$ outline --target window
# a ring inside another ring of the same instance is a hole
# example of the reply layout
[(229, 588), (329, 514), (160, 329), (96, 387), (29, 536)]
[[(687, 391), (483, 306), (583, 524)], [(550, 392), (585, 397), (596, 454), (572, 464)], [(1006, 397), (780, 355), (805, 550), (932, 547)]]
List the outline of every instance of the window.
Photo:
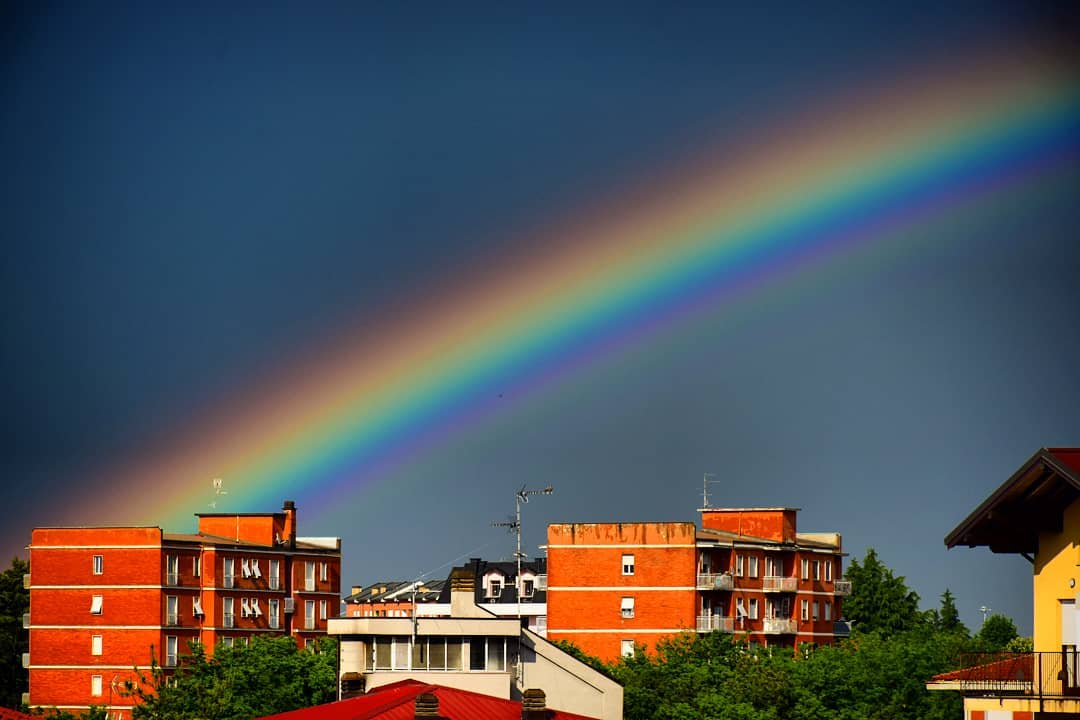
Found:
[(312, 561), (307, 561), (305, 569), (305, 591), (315, 591), (315, 563)]
[(809, 563), (808, 559), (801, 559), (801, 579), (805, 580), (809, 579)]
[(169, 555), (166, 559), (166, 584), (172, 586), (177, 585), (179, 581), (179, 557), (175, 555)]
[(740, 554), (736, 554), (736, 571), (735, 573), (737, 577), (743, 577), (745, 573), (744, 572), (744, 566), (745, 560), (744, 556)]
[(223, 647), (232, 648), (235, 640), (231, 637), (224, 637), (220, 640)]
[(234, 598), (227, 597), (223, 599), (223, 626), (227, 628), (234, 627)]
[(99, 656), (103, 654), (103, 635), (92, 635), (91, 654), (95, 656)]
[(737, 618), (741, 620), (745, 618), (747, 614), (745, 604), (743, 598), (736, 599), (736, 612)]
[(103, 595), (92, 595), (92, 601), (90, 609), (90, 614), (102, 614), (103, 602)]
[(93, 575), (99, 575), (103, 574), (103, 555), (93, 555)]
[(178, 655), (178, 640), (177, 636), (167, 636), (166, 643), (166, 648), (165, 667), (174, 667), (177, 665)]
[(758, 619), (758, 598), (750, 598), (748, 602), (749, 602), (749, 619)]
[(635, 556), (632, 554), (622, 554), (622, 574), (626, 576), (635, 575)]
[(193, 559), (193, 577), (201, 577), (201, 565), (202, 565), (200, 556), (194, 556)]
[(783, 563), (782, 559), (769, 556), (765, 560), (765, 574), (769, 577), (778, 577), (783, 576)]
[(633, 657), (635, 652), (634, 640), (630, 639), (625, 639), (620, 641), (620, 653), (622, 657)]
[(824, 603), (824, 614), (823, 618), (826, 622), (831, 620), (831, 602), (827, 600)]
[(320, 562), (320, 582), (328, 582), (328, 563), (324, 562)]
[(192, 600), (192, 611), (194, 616), (203, 616), (204, 612), (201, 605), (201, 599), (195, 596)]
[(246, 618), (251, 614), (249, 599), (247, 598), (241, 598), (241, 617)]
[(816, 582), (821, 579), (820, 572), (820, 562), (817, 560), (813, 560), (813, 578)]
[(750, 556), (747, 558), (748, 562), (748, 576), (752, 578), (758, 577), (759, 562), (759, 558), (756, 556)]
[(830, 558), (830, 560), (824, 562), (825, 568), (825, 580), (831, 582), (833, 578), (833, 562)]
[(806, 599), (801, 599), (800, 614), (801, 619), (805, 621), (809, 619), (809, 601)]
[(270, 589), (275, 590), (279, 588), (280, 580), (280, 560), (274, 559), (269, 560), (269, 576), (268, 580)]
[(252, 576), (257, 579), (262, 577), (259, 559), (255, 558), (250, 561)]
[(226, 588), (230, 588), (234, 587), (234, 573), (235, 567), (233, 558), (223, 558), (223, 586)]
[(813, 620), (816, 621), (819, 619), (819, 601), (815, 600), (813, 603)]
[(91, 675), (91, 696), (101, 696), (103, 689), (103, 676), (99, 675)]
[(502, 578), (493, 577), (489, 579), (487, 598), (500, 598), (502, 591)]
[(320, 614), (320, 618), (324, 620), (327, 619), (328, 611), (328, 604), (326, 600), (321, 600), (319, 610)]
[(178, 596), (167, 596), (166, 601), (166, 625), (171, 626), (178, 625), (179, 618), (178, 615)]
[(251, 569), (250, 562), (247, 558), (241, 558), (241, 565), (242, 577), (247, 578), (251, 577), (252, 573)]
[(522, 580), (522, 596), (526, 598), (532, 597), (534, 593), (534, 580), (530, 578)]
[(256, 617), (261, 617), (263, 613), (262, 612), (260, 607), (258, 598), (250, 598), (250, 606), (251, 614)]
[(269, 627), (272, 629), (278, 629), (280, 625), (280, 609), (279, 605), (280, 601), (276, 598), (270, 598), (268, 602)]
[(635, 601), (634, 597), (623, 597), (621, 600), (621, 614), (622, 618), (634, 618)]
[(312, 599), (305, 602), (305, 625), (304, 629), (310, 630), (315, 629), (315, 603)]

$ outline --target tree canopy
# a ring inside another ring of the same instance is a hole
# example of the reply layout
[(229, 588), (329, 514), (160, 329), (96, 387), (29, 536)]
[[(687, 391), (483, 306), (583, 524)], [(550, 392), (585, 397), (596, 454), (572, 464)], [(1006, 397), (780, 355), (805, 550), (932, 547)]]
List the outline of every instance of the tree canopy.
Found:
[(976, 637), (988, 651), (995, 651), (1004, 650), (1012, 641), (1018, 637), (1018, 632), (1013, 620), (1001, 614), (993, 614), (986, 619)]
[(861, 564), (856, 558), (851, 561), (845, 576), (852, 582), (852, 593), (843, 603), (845, 617), (852, 622), (854, 627), (863, 632), (878, 632), (885, 636), (914, 629), (922, 623), (922, 616), (918, 610), (919, 596), (908, 588), (904, 576), (894, 576), (892, 571), (879, 560), (875, 549), (869, 548)]
[(28, 562), (15, 556), (9, 568), (0, 573), (0, 706), (16, 709), (20, 708), (22, 695), (28, 688), (28, 672), (22, 667), (22, 654), (29, 651), (29, 632), (23, 628), (23, 614), (29, 612), (29, 590), (23, 587), (23, 576), (30, 571)]
[(280, 636), (269, 638), (253, 638), (250, 643), (216, 647), (212, 659), (198, 643), (191, 646), (189, 654), (182, 657), (171, 681), (164, 670), (154, 663), (149, 676), (142, 676), (142, 683), (130, 692), (141, 702), (132, 709), (135, 720), (176, 720), (192, 718), (213, 718), (217, 720), (244, 720), (311, 706), (336, 700), (337, 666), (336, 640), (322, 639), (316, 652), (298, 649), (292, 637)]

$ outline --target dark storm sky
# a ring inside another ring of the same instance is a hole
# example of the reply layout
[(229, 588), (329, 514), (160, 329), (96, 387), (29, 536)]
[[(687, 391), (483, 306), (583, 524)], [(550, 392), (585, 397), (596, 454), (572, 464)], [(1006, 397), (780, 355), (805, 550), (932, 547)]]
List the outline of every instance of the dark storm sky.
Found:
[[(987, 46), (1037, 45), (1076, 21), (1062, 3), (827, 3), (807, 13), (801, 4), (755, 3), (753, 8), (673, 8), (661, 3), (612, 6), (277, 4), (268, 7), (6, 4), (0, 10), (0, 231), (3, 237), (3, 503), (8, 513), (5, 551), (15, 553), (92, 472), (126, 457), (149, 456), (247, 384), (376, 321), (444, 276), (506, 272), (491, 261), (506, 242), (555, 223), (718, 138), (734, 137), (846, 90), (870, 86), (911, 63)], [(535, 550), (547, 522), (694, 519), (704, 471), (714, 473), (717, 505), (797, 505), (803, 530), (840, 531), (853, 556), (871, 546), (932, 605), (949, 585), (971, 625), (981, 604), (1010, 614), (1030, 633), (1029, 564), (982, 550), (944, 551), (941, 537), (1041, 445), (1080, 444), (1078, 195), (1075, 169), (1027, 200), (929, 229), (914, 252), (843, 274), (788, 301), (752, 306), (735, 320), (708, 312), (585, 368), (402, 465), (348, 506), (302, 515), (302, 533), (345, 537), (345, 583), (414, 576), (476, 549), (491, 558), (510, 554), (510, 540), (487, 526), (510, 511), (517, 486), (555, 484), (556, 494), (527, 508), (526, 541)]]

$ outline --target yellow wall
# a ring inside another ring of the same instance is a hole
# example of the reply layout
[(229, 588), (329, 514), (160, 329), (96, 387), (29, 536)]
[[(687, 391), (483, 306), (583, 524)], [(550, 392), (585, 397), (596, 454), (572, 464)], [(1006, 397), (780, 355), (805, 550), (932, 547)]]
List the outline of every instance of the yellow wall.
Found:
[(1080, 518), (1080, 500), (1065, 508), (1062, 533), (1041, 533), (1039, 539), (1039, 549), (1035, 559), (1034, 576), (1034, 615), (1033, 636), (1034, 650), (1038, 652), (1061, 652), (1061, 600), (1076, 598), (1080, 590)]

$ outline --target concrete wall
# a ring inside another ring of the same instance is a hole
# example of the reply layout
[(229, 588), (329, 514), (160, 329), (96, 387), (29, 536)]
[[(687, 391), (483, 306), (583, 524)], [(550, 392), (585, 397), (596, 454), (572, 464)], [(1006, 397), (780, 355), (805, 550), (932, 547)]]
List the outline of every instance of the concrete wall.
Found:
[(539, 688), (546, 692), (547, 706), (551, 709), (580, 714), (605, 720), (621, 720), (623, 716), (623, 687), (613, 680), (575, 659), (535, 633), (523, 631), (521, 641), (521, 648), (523, 664), (519, 686), (523, 688)]

